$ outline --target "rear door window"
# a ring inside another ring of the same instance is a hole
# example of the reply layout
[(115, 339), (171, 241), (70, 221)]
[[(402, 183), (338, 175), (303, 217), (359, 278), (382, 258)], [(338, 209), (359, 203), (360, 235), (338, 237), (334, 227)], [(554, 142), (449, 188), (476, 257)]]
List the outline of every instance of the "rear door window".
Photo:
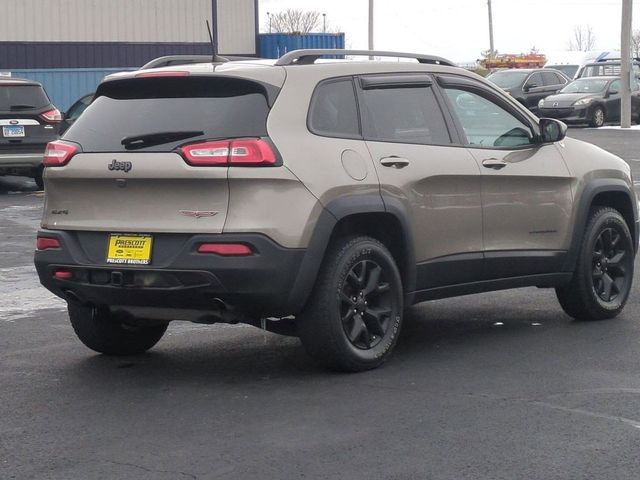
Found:
[(344, 138), (361, 138), (357, 106), (352, 78), (333, 80), (322, 83), (317, 87), (312, 98), (310, 107), (308, 125), (311, 132), (324, 136)]
[(526, 82), (524, 87), (533, 88), (540, 87), (544, 85), (541, 73), (537, 72), (532, 74)]
[(542, 72), (542, 76), (544, 83), (545, 86), (549, 86), (562, 85), (566, 83), (560, 76), (553, 72)]
[[(182, 144), (196, 141), (248, 137), (263, 137), (267, 135), (266, 124), (269, 108), (266, 87), (256, 82), (225, 77), (195, 77), (185, 78), (157, 77), (106, 82), (99, 87), (95, 99), (66, 133), (64, 138), (79, 143), (86, 152), (151, 151), (170, 151)], [(152, 139), (147, 142), (126, 142), (134, 137), (146, 137)]]
[(42, 87), (38, 85), (4, 85), (0, 84), (0, 111), (5, 112), (18, 112), (22, 110), (40, 109), (49, 105), (50, 101)]
[(378, 88), (369, 88), (362, 90), (363, 133), (366, 140), (402, 143), (444, 145), (451, 143), (451, 138), (440, 108), (431, 86), (419, 85), (405, 85), (401, 86), (385, 85)]

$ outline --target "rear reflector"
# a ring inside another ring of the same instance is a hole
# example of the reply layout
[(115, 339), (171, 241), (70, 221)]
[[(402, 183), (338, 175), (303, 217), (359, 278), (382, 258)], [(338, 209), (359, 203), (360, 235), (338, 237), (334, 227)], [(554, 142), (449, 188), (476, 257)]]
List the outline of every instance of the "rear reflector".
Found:
[(140, 73), (135, 75), (136, 78), (163, 77), (180, 77), (189, 75), (189, 71), (160, 71), (158, 72), (146, 72)]
[(60, 112), (57, 108), (52, 109), (40, 114), (40, 117), (46, 121), (52, 123), (57, 123), (62, 121), (62, 116)]
[(53, 275), (55, 279), (64, 280), (69, 280), (69, 279), (73, 278), (73, 273), (68, 270), (64, 270), (60, 269), (62, 270), (56, 270)]
[(225, 256), (247, 256), (252, 255), (252, 251), (250, 247), (244, 244), (222, 243), (204, 243), (198, 246), (198, 253), (210, 253)]
[(58, 249), (61, 247), (59, 240), (54, 238), (46, 237), (37, 237), (36, 248), (37, 250)]
[(276, 161), (276, 156), (269, 143), (261, 139), (258, 138), (254, 139), (226, 140), (220, 141), (204, 142), (184, 146), (179, 149), (186, 162), (193, 166), (214, 166), (227, 165), (250, 166), (268, 166), (275, 165)]
[(78, 150), (77, 146), (59, 140), (48, 143), (43, 156), (43, 165), (46, 167), (54, 167), (63, 166), (67, 164), (73, 156)]

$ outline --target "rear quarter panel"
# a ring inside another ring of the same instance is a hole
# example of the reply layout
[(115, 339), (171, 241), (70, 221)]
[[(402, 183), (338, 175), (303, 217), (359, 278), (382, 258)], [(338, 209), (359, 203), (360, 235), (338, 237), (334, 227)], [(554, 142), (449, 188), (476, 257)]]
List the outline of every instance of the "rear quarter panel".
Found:
[[(307, 129), (307, 115), (311, 97), (318, 82), (323, 79), (315, 70), (318, 66), (305, 67), (299, 66), (287, 68), (287, 79), (270, 114), (267, 125), (268, 134), (282, 155), (284, 164), (317, 200), (320, 206), (326, 206), (335, 199), (346, 196), (379, 194), (379, 182), (369, 153), (363, 140), (332, 138), (315, 135)], [(311, 234), (310, 226), (314, 223), (304, 218), (296, 218), (291, 214), (289, 222), (307, 223), (307, 228), (302, 235), (302, 243), (307, 242)], [(359, 164), (349, 174), (344, 166), (346, 162)], [(292, 214), (295, 210), (293, 204), (296, 200), (292, 199), (289, 209)], [(335, 77), (344, 76), (344, 73), (336, 72)], [(344, 152), (347, 159), (343, 161)]]

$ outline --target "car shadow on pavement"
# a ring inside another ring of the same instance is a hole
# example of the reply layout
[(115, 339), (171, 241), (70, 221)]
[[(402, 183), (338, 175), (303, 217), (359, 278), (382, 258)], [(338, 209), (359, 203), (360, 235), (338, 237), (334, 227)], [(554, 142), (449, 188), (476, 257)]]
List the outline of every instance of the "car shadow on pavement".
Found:
[[(130, 382), (133, 388), (139, 381), (154, 387), (205, 383), (249, 385), (266, 381), (317, 380), (340, 381), (351, 376), (329, 372), (314, 364), (306, 354), (298, 339), (276, 335), (250, 327), (204, 327), (197, 333), (188, 330), (172, 334), (170, 325), (170, 335), (161, 341), (156, 348), (144, 355), (127, 357), (111, 357), (93, 354), (88, 351), (73, 366), (70, 373), (79, 376), (83, 382)], [(412, 363), (428, 367), (430, 362), (439, 361), (444, 352), (447, 356), (456, 355), (463, 359), (467, 356), (470, 362), (475, 362), (482, 356), (486, 362), (498, 351), (500, 356), (540, 348), (539, 342), (526, 345), (543, 331), (582, 328), (561, 312), (560, 307), (546, 310), (496, 309), (489, 305), (478, 307), (473, 305), (452, 307), (451, 303), (440, 305), (424, 305), (408, 309), (404, 326), (393, 356), (388, 363), (379, 369), (359, 374), (364, 378), (379, 377)]]

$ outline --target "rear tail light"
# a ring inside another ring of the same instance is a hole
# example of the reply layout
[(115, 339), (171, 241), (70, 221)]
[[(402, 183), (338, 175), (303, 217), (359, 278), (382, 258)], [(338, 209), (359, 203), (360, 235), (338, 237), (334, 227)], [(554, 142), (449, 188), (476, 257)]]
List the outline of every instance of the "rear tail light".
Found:
[(198, 250), (197, 248), (198, 253), (210, 253), (225, 256), (249, 256), (253, 253), (250, 247), (246, 244), (226, 243), (204, 243), (199, 245)]
[(48, 143), (43, 156), (43, 165), (46, 167), (50, 167), (63, 166), (67, 164), (73, 156), (78, 150), (77, 146), (59, 140)]
[(229, 159), (229, 164), (239, 164), (256, 165), (263, 164), (272, 165), (276, 163), (276, 158), (274, 153), (269, 144), (263, 140), (259, 139), (251, 139), (247, 140), (235, 140), (231, 142), (231, 149)]
[(40, 251), (40, 250), (55, 249), (59, 249), (61, 246), (59, 240), (55, 238), (45, 237), (37, 237), (36, 245), (36, 249)]
[(40, 117), (44, 120), (51, 123), (57, 123), (62, 121), (62, 116), (60, 112), (57, 108), (52, 109), (40, 114)]
[(193, 166), (211, 166), (228, 165), (251, 166), (271, 166), (276, 164), (276, 156), (271, 146), (265, 140), (259, 139), (252, 139), (230, 140), (197, 143), (184, 146), (179, 149), (186, 162)]
[(207, 142), (188, 145), (180, 148), (181, 153), (189, 165), (198, 166), (227, 165), (228, 163), (230, 141), (217, 141), (215, 142)]

